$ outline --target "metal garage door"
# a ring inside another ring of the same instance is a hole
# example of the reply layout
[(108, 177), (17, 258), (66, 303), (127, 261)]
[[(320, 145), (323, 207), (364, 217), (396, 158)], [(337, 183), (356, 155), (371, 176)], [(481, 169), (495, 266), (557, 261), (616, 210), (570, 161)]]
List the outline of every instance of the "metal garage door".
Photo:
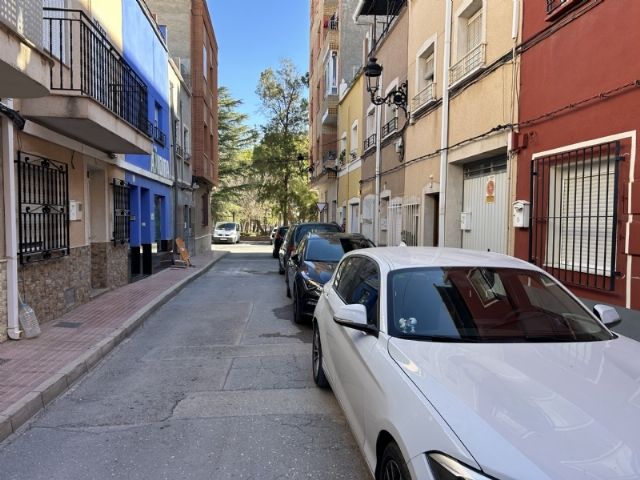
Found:
[(506, 155), (468, 164), (464, 168), (463, 205), (463, 212), (461, 216), (462, 240), (462, 248), (503, 253), (507, 253), (508, 219), (508, 193), (507, 160)]

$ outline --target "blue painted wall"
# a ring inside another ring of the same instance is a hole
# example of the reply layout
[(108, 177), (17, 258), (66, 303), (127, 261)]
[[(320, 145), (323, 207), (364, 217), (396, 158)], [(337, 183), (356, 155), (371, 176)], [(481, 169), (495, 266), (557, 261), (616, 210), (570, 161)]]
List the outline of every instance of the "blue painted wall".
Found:
[[(160, 111), (159, 122), (160, 130), (165, 134), (166, 140), (164, 145), (154, 141), (154, 151), (161, 157), (170, 162), (170, 119), (168, 61), (168, 53), (163, 42), (145, 14), (137, 0), (121, 0), (123, 8), (122, 36), (123, 40), (123, 55), (126, 60), (147, 85), (148, 91), (148, 118), (153, 124), (157, 107)], [(155, 223), (161, 221), (161, 240), (173, 239), (173, 214), (172, 189), (167, 185), (128, 171), (125, 178), (131, 185), (137, 187), (132, 189), (131, 209), (135, 219), (132, 226), (130, 246), (138, 246), (144, 243), (153, 243), (156, 239)], [(151, 155), (137, 155), (127, 154), (125, 158), (127, 162), (151, 172)], [(160, 218), (154, 213), (156, 196), (162, 197)], [(174, 170), (170, 164), (171, 173)]]

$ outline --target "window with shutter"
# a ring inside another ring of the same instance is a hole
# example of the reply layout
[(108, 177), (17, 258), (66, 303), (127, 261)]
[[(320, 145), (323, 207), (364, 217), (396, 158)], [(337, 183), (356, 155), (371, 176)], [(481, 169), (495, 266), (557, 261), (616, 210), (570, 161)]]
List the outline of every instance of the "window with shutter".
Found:
[(532, 163), (530, 246), (530, 260), (549, 271), (565, 283), (613, 291), (615, 280), (615, 271), (617, 212), (620, 150), (620, 142), (612, 142), (534, 159)]

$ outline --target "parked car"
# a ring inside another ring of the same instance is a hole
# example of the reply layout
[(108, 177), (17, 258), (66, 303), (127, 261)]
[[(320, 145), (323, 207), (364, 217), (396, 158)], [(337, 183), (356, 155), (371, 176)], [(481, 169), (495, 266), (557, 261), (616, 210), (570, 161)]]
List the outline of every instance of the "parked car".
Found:
[(288, 226), (280, 226), (277, 230), (273, 243), (273, 250), (272, 254), (273, 258), (278, 258), (278, 253), (281, 246), (283, 242), (289, 228)]
[(215, 225), (212, 238), (212, 243), (239, 243), (241, 234), (239, 224), (234, 222), (217, 222)]
[(296, 248), (302, 238), (309, 232), (341, 232), (342, 230), (338, 224), (334, 223), (299, 223), (291, 226), (283, 242), (279, 251), (278, 262), (279, 260), (279, 273), (284, 274), (287, 263), (291, 254)]
[(591, 312), (554, 278), (531, 263), (488, 252), (412, 247), (359, 249), (345, 255), (321, 295), (313, 319), (313, 378), (320, 387), (331, 385), (375, 479), (449, 480), (524, 479), (546, 480), (621, 479), (640, 478), (640, 362), (640, 344), (608, 330), (621, 320), (614, 308), (597, 304)]
[(337, 233), (310, 233), (306, 235), (288, 261), (286, 275), (287, 285), (286, 290), (287, 296), (293, 298), (294, 322), (301, 323), (313, 313), (323, 286), (331, 276), (335, 267), (345, 253), (358, 249), (375, 247), (373, 243), (361, 234)]
[(273, 244), (274, 242), (275, 237), (278, 229), (278, 227), (274, 227), (271, 232), (270, 237), (270, 244)]

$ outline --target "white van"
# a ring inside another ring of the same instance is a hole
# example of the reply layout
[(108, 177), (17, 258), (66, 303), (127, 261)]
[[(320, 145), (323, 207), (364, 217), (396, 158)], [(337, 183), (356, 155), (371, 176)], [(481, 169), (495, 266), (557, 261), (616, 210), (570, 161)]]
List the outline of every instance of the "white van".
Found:
[(217, 222), (215, 225), (212, 238), (212, 243), (238, 243), (240, 240), (240, 224), (233, 222)]

